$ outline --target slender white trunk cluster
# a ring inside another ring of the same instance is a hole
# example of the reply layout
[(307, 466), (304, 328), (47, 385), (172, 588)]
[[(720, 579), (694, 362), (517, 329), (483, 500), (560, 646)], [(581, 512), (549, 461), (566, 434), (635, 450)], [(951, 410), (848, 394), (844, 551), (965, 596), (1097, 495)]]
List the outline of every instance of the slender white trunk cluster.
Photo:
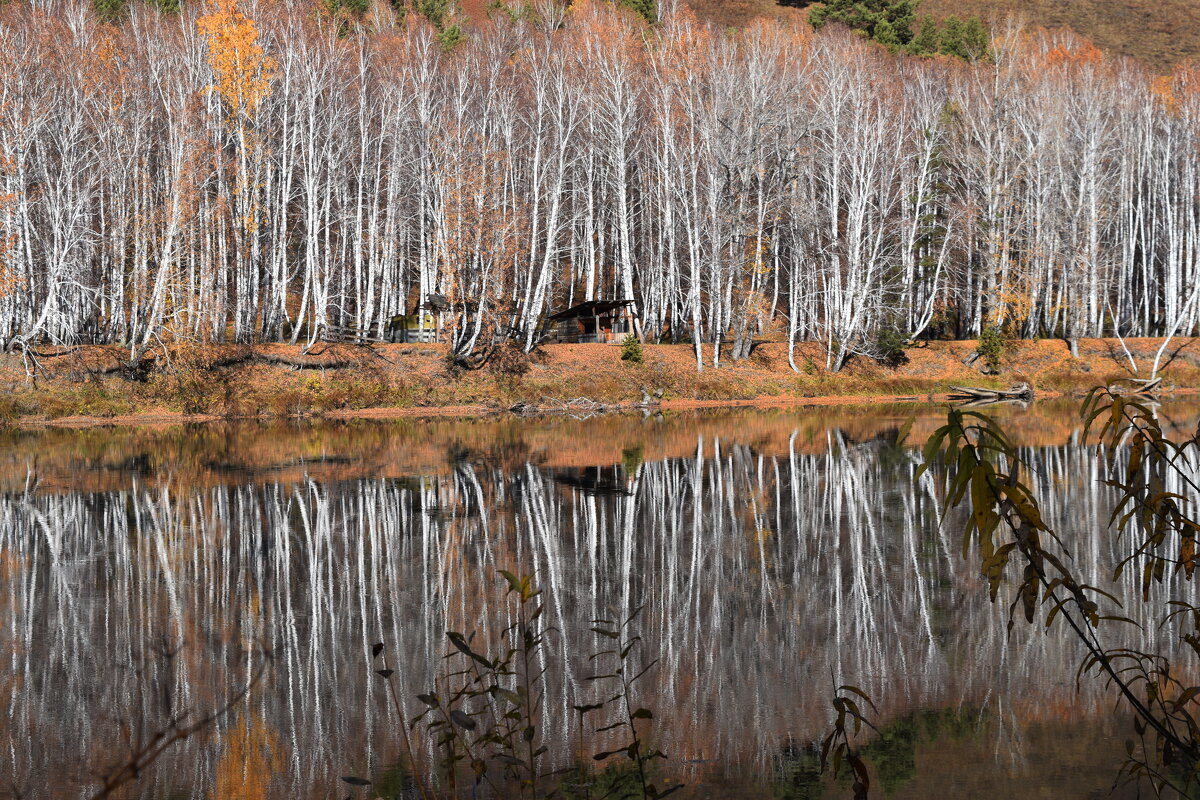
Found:
[(314, 341), (325, 325), (352, 326), (378, 333), (433, 292), (449, 299), (455, 345), (469, 350), (492, 322), (519, 329), (529, 347), (547, 313), (587, 299), (633, 298), (645, 337), (693, 343), (698, 367), (721, 364), (723, 341), (737, 358), (764, 335), (823, 341), (829, 369), (870, 348), (880, 329), (967, 337), (995, 325), (1025, 336), (1159, 335), (1197, 332), (1200, 229), (1200, 80), (1189, 67), (1157, 80), (1134, 62), (1108, 60), (1070, 34), (998, 30), (993, 60), (974, 64), (897, 58), (851, 37), (763, 24), (741, 33), (716, 32), (677, 12), (652, 29), (631, 14), (583, 3), (535, 22), (498, 19), (447, 54), (430, 29), (374, 16), (368, 30), (352, 31), (297, 1), (246, 9), (277, 68), (252, 118), (230, 125), (193, 9), (163, 17), (138, 7), (120, 28), (105, 26), (72, 1), (0, 8), (0, 198), (0, 232), (8, 242), (0, 287), (0, 344), (95, 341), (143, 347), (158, 337), (216, 341)]

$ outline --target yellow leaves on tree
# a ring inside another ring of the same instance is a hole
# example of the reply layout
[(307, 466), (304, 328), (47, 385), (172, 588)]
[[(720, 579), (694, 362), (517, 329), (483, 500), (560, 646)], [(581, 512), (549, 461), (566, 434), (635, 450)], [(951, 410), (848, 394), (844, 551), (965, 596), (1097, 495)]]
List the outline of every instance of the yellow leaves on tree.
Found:
[(197, 20), (198, 32), (207, 39), (209, 63), (216, 76), (216, 82), (211, 88), (223, 99), (232, 118), (239, 122), (253, 118), (259, 106), (270, 93), (270, 82), (277, 70), (276, 61), (265, 53), (259, 42), (256, 24), (239, 9), (237, 0), (209, 0), (206, 13)]
[(221, 97), (228, 114), (228, 121), (238, 140), (239, 150), (238, 169), (233, 189), (236, 200), (235, 215), (242, 229), (249, 233), (255, 232), (260, 222), (259, 187), (253, 178), (253, 164), (261, 153), (252, 123), (261, 104), (270, 94), (272, 80), (277, 71), (277, 62), (266, 54), (258, 40), (259, 34), (255, 22), (241, 11), (236, 0), (207, 0), (207, 13), (197, 20), (198, 31), (207, 41), (209, 63), (217, 79), (209, 89)]
[(1178, 107), (1178, 99), (1174, 90), (1174, 76), (1170, 75), (1163, 75), (1155, 77), (1151, 85), (1151, 91), (1153, 95), (1166, 109), (1168, 113), (1174, 115)]
[[(16, 201), (16, 196), (7, 190), (14, 166), (13, 161), (2, 147), (0, 149), (0, 299), (9, 295), (21, 286), (21, 281), (9, 265), (9, 255), (16, 245), (16, 235), (11, 226), (13, 217), (11, 210)], [(17, 59), (10, 53), (0, 52), (0, 87), (6, 86), (13, 77), (18, 64)], [(0, 101), (0, 113), (7, 109), (7, 105)]]
[(1017, 327), (1021, 326), (1028, 320), (1034, 309), (1035, 291), (1036, 282), (1032, 274), (1027, 271), (1001, 280), (996, 289), (994, 308), (988, 315), (990, 325), (999, 329), (1006, 326)]
[[(0, 298), (7, 296), (21, 285), (18, 277), (11, 269), (8, 262), (8, 254), (15, 245), (16, 235), (8, 230), (5, 221), (7, 217), (6, 210), (15, 200), (15, 195), (0, 193)], [(10, 163), (0, 152), (0, 176), (4, 175)]]
[[(0, 227), (0, 299), (7, 296), (21, 285), (19, 278), (6, 262), (7, 254), (15, 240), (15, 235), (7, 233)], [(1, 196), (0, 201), (5, 200)]]

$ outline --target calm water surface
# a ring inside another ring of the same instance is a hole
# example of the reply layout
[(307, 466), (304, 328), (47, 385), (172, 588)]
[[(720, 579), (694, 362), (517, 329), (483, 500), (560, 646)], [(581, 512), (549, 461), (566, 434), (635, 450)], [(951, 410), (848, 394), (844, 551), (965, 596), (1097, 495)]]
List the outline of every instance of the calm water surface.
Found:
[[(415, 714), (445, 651), (444, 630), (478, 631), (479, 641), (491, 641), (512, 619), (497, 570), (533, 573), (545, 591), (548, 617), (557, 630), (547, 654), (546, 727), (553, 760), (566, 765), (578, 752), (579, 732), (570, 706), (593, 700), (588, 656), (599, 647), (589, 621), (644, 608), (638, 627), (657, 663), (644, 680), (642, 701), (656, 710), (655, 742), (671, 756), (663, 771), (687, 783), (691, 797), (806, 798), (847, 796), (847, 786), (814, 778), (809, 746), (828, 728), (833, 681), (856, 683), (877, 698), (883, 739), (871, 748), (880, 797), (1108, 797), (1128, 728), (1093, 681), (1074, 685), (1079, 649), (1067, 636), (1019, 627), (1006, 636), (1006, 605), (989, 605), (978, 570), (962, 559), (959, 518), (942, 519), (937, 500), (944, 475), (935, 469), (914, 482), (919, 444), (945, 417), (936, 407), (895, 406), (741, 411), (577, 419), (370, 422), (33, 431), (0, 435), (0, 796), (86, 797), (89, 782), (128, 750), (125, 742), (183, 708), (208, 709), (245, 682), (261, 646), (273, 653), (273, 666), (230, 719), (165, 756), (130, 795), (148, 798), (324, 798), (346, 793), (337, 776), (358, 773), (376, 778), (376, 794), (391, 797), (400, 743), (398, 722), (370, 668), (370, 642), (388, 642), (407, 715)], [(1097, 530), (1111, 505), (1096, 454), (1082, 442), (1073, 405), (1061, 403), (1001, 411), (1034, 468), (1038, 492), (1087, 582), (1103, 582), (1121, 551), (1120, 541)], [(1200, 405), (1177, 403), (1160, 409), (1171, 425), (1191, 436)], [(1133, 617), (1146, 618), (1132, 571), (1122, 589)], [(1136, 643), (1170, 648), (1172, 633), (1149, 624)], [(915, 413), (909, 440), (897, 442), (899, 429)], [(1162, 591), (1196, 595), (1170, 578)]]

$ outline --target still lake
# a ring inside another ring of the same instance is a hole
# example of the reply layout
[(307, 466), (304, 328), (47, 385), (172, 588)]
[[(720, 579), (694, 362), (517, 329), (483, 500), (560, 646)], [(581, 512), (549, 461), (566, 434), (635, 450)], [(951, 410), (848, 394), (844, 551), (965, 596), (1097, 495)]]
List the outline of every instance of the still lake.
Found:
[[(829, 727), (834, 685), (854, 683), (875, 697), (882, 737), (871, 749), (878, 797), (1107, 797), (1121, 762), (1129, 729), (1096, 679), (1074, 680), (1081, 650), (1064, 631), (1020, 624), (1007, 634), (1007, 601), (989, 604), (976, 561), (962, 558), (961, 515), (942, 516), (940, 468), (914, 480), (924, 440), (945, 418), (937, 405), (894, 405), (710, 411), (572, 418), (321, 422), (7, 431), (0, 441), (0, 796), (86, 798), (96, 778), (183, 708), (201, 714), (238, 690), (269, 650), (270, 667), (231, 716), (168, 752), (127, 796), (150, 798), (326, 798), (347, 794), (339, 775), (362, 775), (375, 781), (366, 797), (398, 797), (401, 724), (371, 661), (371, 642), (385, 642), (404, 715), (417, 715), (447, 652), (445, 630), (475, 632), (478, 648), (495, 641), (513, 617), (499, 570), (533, 575), (547, 602), (543, 729), (556, 766), (604, 745), (571, 708), (594, 700), (592, 619), (619, 619), (640, 606), (641, 659), (657, 661), (639, 684), (638, 701), (655, 712), (650, 737), (669, 757), (657, 770), (688, 785), (678, 797), (805, 798), (849, 796), (848, 784), (816, 778), (811, 746)], [(996, 411), (1021, 446), (1044, 510), (1088, 583), (1105, 582), (1128, 543), (1103, 528), (1112, 504), (1101, 460), (1083, 438), (1070, 400)], [(1168, 428), (1185, 437), (1196, 431), (1200, 402), (1171, 402), (1159, 408)], [(1147, 622), (1134, 569), (1117, 587), (1131, 617)], [(1172, 630), (1149, 624), (1134, 639), (1145, 647), (1172, 647)], [(1154, 594), (1196, 597), (1195, 588), (1170, 574)], [(417, 747), (429, 758), (429, 740), (417, 730)], [(916, 415), (906, 441), (896, 441), (903, 425)]]

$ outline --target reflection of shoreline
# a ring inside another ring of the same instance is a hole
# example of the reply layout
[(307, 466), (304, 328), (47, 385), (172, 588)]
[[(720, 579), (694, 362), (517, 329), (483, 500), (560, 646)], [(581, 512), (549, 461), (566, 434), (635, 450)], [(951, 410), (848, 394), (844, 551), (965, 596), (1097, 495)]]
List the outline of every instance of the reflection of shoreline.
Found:
[[(816, 408), (895, 405), (921, 409), (953, 402), (958, 395), (954, 393), (931, 393), (918, 396), (909, 393), (805, 396), (766, 396), (749, 399), (667, 399), (654, 406), (656, 411), (738, 410), (800, 410)], [(253, 425), (265, 422), (254, 418), (240, 419), (211, 414), (195, 414), (156, 411), (99, 417), (79, 415), (40, 419), (21, 418), (14, 423), (15, 427), (25, 430), (115, 428), (128, 427), (159, 429), (179, 426), (227, 423)], [(507, 409), (476, 405), (446, 405), (442, 406), (383, 407), (357, 409), (336, 409), (291, 420), (295, 422), (374, 420), (379, 421), (406, 420), (475, 419), (484, 420), (509, 418)], [(1200, 395), (1200, 387), (1177, 387), (1164, 397), (1168, 403), (1195, 402)], [(1078, 391), (1069, 393), (1050, 390), (1038, 390), (1038, 401), (1055, 400), (1078, 396)], [(541, 419), (552, 418), (556, 415), (548, 412)], [(619, 409), (616, 414), (631, 413)]]
[[(460, 462), (491, 463), (505, 469), (520, 469), (527, 462), (543, 468), (571, 470), (625, 463), (632, 451), (645, 463), (695, 457), (698, 437), (709, 456), (717, 445), (745, 445), (761, 456), (778, 456), (794, 452), (817, 454), (826, 450), (831, 432), (850, 444), (893, 440), (910, 417), (914, 421), (905, 444), (918, 447), (944, 420), (944, 406), (894, 404), (805, 408), (715, 409), (672, 412), (647, 418), (639, 414), (608, 415), (584, 420), (565, 418), (416, 419), (385, 421), (327, 421), (211, 424), (160, 428), (122, 428), (11, 430), (0, 434), (0, 492), (24, 492), (34, 478), (38, 492), (109, 491), (132, 487), (135, 473), (138, 486), (208, 486), (274, 482), (354, 480), (362, 477), (405, 479), (451, 474)], [(1019, 445), (1040, 447), (1059, 447), (1079, 441), (1080, 423), (1076, 401), (1066, 398), (1036, 402), (1027, 412), (1009, 408), (994, 411)], [(1200, 416), (1200, 400), (1177, 400), (1160, 409), (1168, 433), (1191, 437)]]
[[(444, 647), (443, 630), (476, 630), (487, 640), (509, 623), (509, 609), (496, 599), (496, 569), (513, 568), (538, 575), (565, 657), (552, 659), (547, 707), (569, 710), (590, 667), (589, 621), (645, 604), (640, 630), (661, 660), (646, 691), (662, 723), (663, 747), (678, 761), (769, 773), (787, 741), (812, 741), (827, 725), (829, 675), (860, 685), (878, 699), (885, 724), (923, 709), (985, 707), (995, 724), (989, 744), (1004, 760), (1036, 756), (1022, 738), (1033, 723), (1103, 719), (1109, 698), (1091, 682), (1078, 694), (1072, 679), (1078, 656), (1070, 640), (1022, 627), (1005, 634), (1005, 597), (991, 606), (951, 524), (939, 525), (936, 496), (943, 475), (935, 468), (914, 488), (915, 452), (895, 446), (896, 420), (764, 415), (690, 415), (676, 432), (671, 421), (604, 420), (458, 429), (456, 439), (439, 429), (441, 472), (397, 480), (377, 465), (430, 430), (396, 431), (386, 426), (301, 426), (273, 445), (230, 435), (131, 442), (142, 455), (170, 443), (177, 472), (161, 476), (154, 460), (103, 450), (104, 438), (84, 433), (80, 458), (122, 478), (121, 488), (0, 496), (0, 614), (18, 623), (0, 635), (0, 659), (38, 680), (0, 687), (0, 706), (20, 709), (8, 729), (25, 772), (50, 750), (62, 758), (81, 746), (68, 719), (100, 717), (112, 708), (136, 707), (136, 684), (121, 681), (120, 661), (163, 631), (184, 630), (194, 648), (177, 677), (194, 697), (218, 697), (237, 678), (241, 643), (268, 636), (278, 665), (269, 688), (250, 699), (251, 708), (289, 750), (271, 796), (318, 796), (363, 743), (390, 724), (386, 707), (374, 702), (364, 647), (375, 638), (387, 640), (401, 656), (404, 698), (427, 689)], [(1106, 570), (1119, 546), (1072, 521), (1107, 517), (1106, 491), (1095, 482), (1096, 453), (1091, 448), (1062, 446), (1028, 450), (1048, 514), (1074, 548), (1084, 573)], [(615, 423), (642, 425), (641, 448), (624, 447), (619, 467), (561, 468), (535, 462), (537, 450), (587, 432), (594, 453), (623, 442)], [(156, 778), (165, 789), (176, 774), (207, 786), (223, 747), (220, 741), (190, 744)], [(546, 722), (556, 744), (576, 741), (569, 712)], [(181, 463), (228, 474), (228, 483), (193, 482)], [(689, 454), (658, 460), (649, 456), (690, 441)], [(303, 465), (282, 467), (281, 453), (304, 455)], [(344, 454), (363, 442), (375, 445), (348, 463)], [(29, 441), (22, 462), (43, 469)], [(62, 738), (30, 736), (32, 731), (62, 731)], [(1139, 592), (1133, 570), (1123, 594)], [(84, 745), (94, 746), (102, 728), (96, 725)]]

